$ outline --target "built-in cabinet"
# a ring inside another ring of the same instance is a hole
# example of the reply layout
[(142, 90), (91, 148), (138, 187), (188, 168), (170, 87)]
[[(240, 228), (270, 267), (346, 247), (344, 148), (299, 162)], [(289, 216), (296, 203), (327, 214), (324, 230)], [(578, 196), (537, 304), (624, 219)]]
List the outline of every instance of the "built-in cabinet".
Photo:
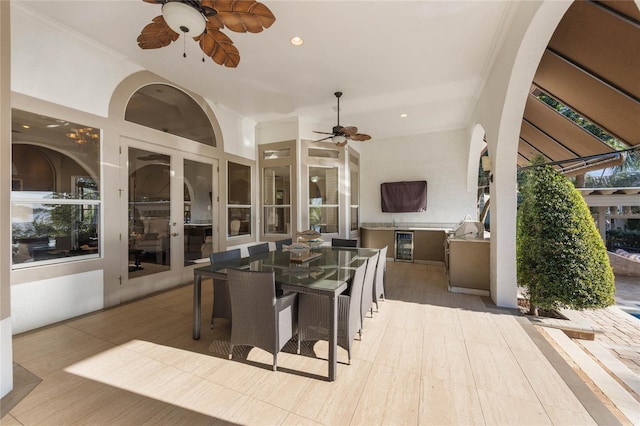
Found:
[(396, 232), (401, 233), (412, 233), (412, 261), (420, 263), (444, 263), (444, 242), (448, 228), (409, 227), (405, 228), (401, 227), (392, 227), (380, 226), (378, 227), (360, 227), (360, 246), (370, 248), (381, 248), (385, 246), (389, 247), (389, 253), (396, 249)]
[(449, 279), (449, 290), (453, 292), (487, 295), (490, 295), (490, 279), (489, 275), (490, 265), (490, 240), (486, 239), (462, 239), (448, 238), (445, 245), (446, 257), (445, 264), (447, 268)]

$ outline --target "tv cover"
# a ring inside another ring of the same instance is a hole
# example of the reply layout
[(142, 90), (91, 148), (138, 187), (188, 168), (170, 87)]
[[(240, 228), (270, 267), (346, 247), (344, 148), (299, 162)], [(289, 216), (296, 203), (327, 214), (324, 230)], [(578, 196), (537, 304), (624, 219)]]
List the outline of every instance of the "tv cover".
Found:
[(403, 181), (401, 182), (390, 182), (381, 184), (381, 204), (382, 212), (422, 212), (426, 211), (427, 205), (427, 181)]

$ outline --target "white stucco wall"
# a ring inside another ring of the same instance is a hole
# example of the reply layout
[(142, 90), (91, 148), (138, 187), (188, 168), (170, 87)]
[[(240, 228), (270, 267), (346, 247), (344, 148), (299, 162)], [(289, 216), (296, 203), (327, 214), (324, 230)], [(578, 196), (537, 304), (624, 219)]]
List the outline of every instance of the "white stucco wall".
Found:
[(42, 17), (14, 2), (11, 9), (12, 35), (12, 50), (11, 63), (13, 91), (101, 116), (107, 116), (109, 103), (114, 89), (126, 76), (140, 70), (140, 67), (125, 59), (120, 55), (94, 43), (70, 31), (51, 25), (50, 21)]
[[(361, 185), (360, 198), (360, 223), (397, 222), (446, 223), (456, 223), (468, 214), (476, 218), (476, 208), (475, 189), (467, 192), (467, 162), (469, 142), (467, 132), (463, 129), (436, 133), (418, 135), (354, 144), (355, 149), (361, 153), (360, 178)], [(380, 184), (384, 182), (406, 181), (427, 180), (427, 210), (423, 213), (382, 213), (380, 201)]]
[(542, 54), (560, 20), (573, 1), (537, 1), (517, 2), (512, 22), (500, 50), (500, 54), (493, 66), (475, 109), (473, 123), (480, 123), (485, 130), (492, 163), (493, 183), (491, 187), (491, 296), (497, 305), (507, 307), (517, 307), (517, 284), (515, 239), (516, 229), (516, 167), (518, 138), (527, 95)]
[(255, 160), (256, 152), (256, 139), (255, 134), (256, 122), (240, 115), (217, 103), (213, 102), (208, 102), (217, 119), (223, 134), (224, 144), (224, 149), (226, 153), (239, 156), (248, 159)]
[(59, 321), (77, 316), (103, 308), (103, 283), (102, 270), (96, 270), (87, 272), (26, 283), (12, 286), (11, 296), (13, 327), (13, 332), (17, 334)]
[[(118, 205), (117, 190), (120, 186), (118, 143), (120, 132), (118, 117), (109, 117), (109, 110), (114, 91), (127, 77), (137, 74), (141, 68), (125, 58), (66, 29), (58, 27), (17, 3), (11, 10), (11, 70), (14, 76), (10, 84), (14, 94), (14, 106), (54, 117), (61, 117), (84, 123), (89, 123), (104, 130), (103, 161), (104, 202), (109, 204), (104, 213), (112, 219), (104, 223), (104, 258), (86, 262), (74, 262), (41, 268), (25, 268), (11, 272), (11, 302), (13, 309), (13, 329), (4, 334), (15, 334), (105, 307), (105, 301), (112, 305), (123, 299), (117, 279), (121, 263), (118, 236), (120, 229), (116, 211)], [(224, 143), (225, 152), (245, 158), (255, 159), (255, 123), (212, 101), (208, 101), (220, 125)], [(98, 121), (77, 116), (101, 117)], [(3, 321), (2, 326), (12, 323)], [(105, 299), (105, 288), (109, 293)], [(8, 236), (2, 241), (9, 242)]]

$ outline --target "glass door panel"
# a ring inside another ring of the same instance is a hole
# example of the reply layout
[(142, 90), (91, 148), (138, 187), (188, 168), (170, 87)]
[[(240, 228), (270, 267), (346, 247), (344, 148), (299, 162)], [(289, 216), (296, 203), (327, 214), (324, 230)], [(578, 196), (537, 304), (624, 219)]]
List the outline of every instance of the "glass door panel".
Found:
[(137, 148), (129, 147), (128, 152), (128, 193), (129, 269), (129, 279), (133, 278), (167, 271), (171, 269), (170, 242), (171, 195), (170, 191), (171, 181), (170, 156)]
[(201, 259), (206, 259), (213, 250), (213, 229), (212, 200), (213, 195), (212, 184), (212, 165), (184, 159), (184, 201), (183, 205), (184, 219), (184, 266), (190, 265)]
[(290, 234), (291, 212), (291, 193), (290, 166), (281, 166), (279, 167), (265, 167), (263, 170), (263, 202), (264, 210), (263, 212), (264, 234)]

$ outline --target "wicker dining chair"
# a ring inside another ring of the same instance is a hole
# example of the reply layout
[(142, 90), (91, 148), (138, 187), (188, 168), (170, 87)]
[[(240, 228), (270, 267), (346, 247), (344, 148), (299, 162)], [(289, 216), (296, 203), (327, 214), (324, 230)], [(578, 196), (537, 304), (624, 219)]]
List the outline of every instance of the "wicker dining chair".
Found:
[(373, 288), (373, 301), (376, 306), (376, 311), (379, 311), (378, 303), (380, 299), (386, 299), (385, 290), (385, 282), (384, 284), (386, 265), (386, 257), (388, 249), (388, 245), (379, 250), (379, 256), (377, 264)]
[(297, 293), (288, 293), (281, 297), (276, 297), (275, 280), (275, 272), (248, 271), (228, 269), (229, 292), (232, 308), (232, 320), (229, 359), (232, 359), (234, 345), (244, 345), (257, 347), (273, 354), (273, 371), (277, 370), (277, 355), (287, 342), (297, 333)]
[[(349, 294), (342, 294), (338, 296), (338, 316), (337, 345), (347, 350), (349, 363), (351, 358), (351, 348), (356, 334), (361, 328), (360, 310), (366, 263), (364, 263), (355, 270)], [(300, 353), (301, 342), (311, 340), (328, 340), (329, 332), (329, 323), (331, 307), (331, 302), (329, 298), (312, 294), (300, 293), (299, 297), (298, 312), (298, 353)]]
[(380, 253), (380, 251), (368, 259), (363, 286), (363, 294), (361, 304), (361, 328), (360, 333), (362, 336), (362, 331), (364, 327), (364, 321), (367, 311), (371, 310), (371, 316), (373, 316), (373, 307), (372, 309), (373, 302), (372, 297), (368, 297), (373, 294), (373, 289), (377, 265)]
[(358, 241), (355, 239), (350, 239), (332, 238), (332, 242), (330, 246), (335, 247), (356, 248), (357, 246)]
[[(222, 318), (231, 321), (232, 317), (230, 300), (229, 295), (228, 283), (226, 279), (213, 278), (213, 305), (211, 321), (211, 328), (214, 328), (214, 318)], [(241, 249), (234, 249), (226, 251), (213, 253), (209, 254), (210, 261), (212, 265), (226, 261), (239, 260), (241, 257)]]
[(246, 249), (248, 249), (249, 256), (257, 255), (258, 254), (267, 253), (271, 250), (269, 250), (269, 245), (266, 241), (265, 243), (255, 244), (257, 245), (250, 246)]
[(292, 238), (286, 238), (288, 239), (284, 239), (276, 241), (275, 244), (276, 250), (280, 250), (282, 249), (284, 245), (291, 245), (292, 243)]

